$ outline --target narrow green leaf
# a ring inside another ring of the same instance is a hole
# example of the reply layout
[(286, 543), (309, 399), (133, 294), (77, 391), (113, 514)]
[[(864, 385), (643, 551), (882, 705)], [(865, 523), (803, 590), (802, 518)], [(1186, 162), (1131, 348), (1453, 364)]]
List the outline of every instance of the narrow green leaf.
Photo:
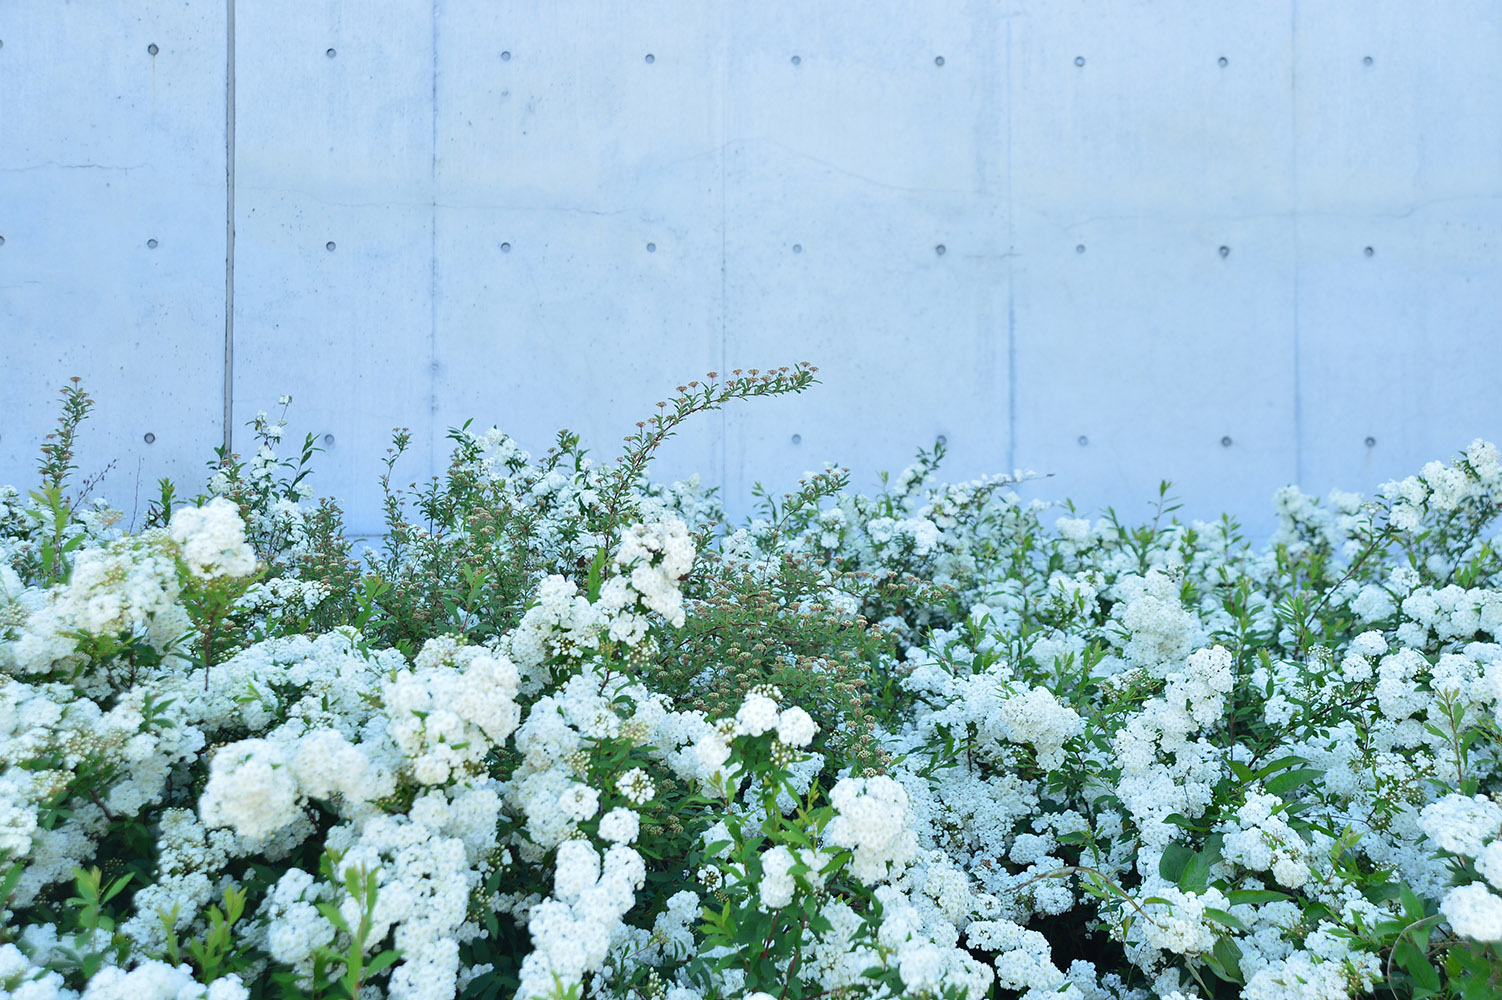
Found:
[(1233, 890), (1226, 894), (1231, 905), (1255, 904), (1290, 900), (1290, 896), (1284, 893), (1271, 890)]

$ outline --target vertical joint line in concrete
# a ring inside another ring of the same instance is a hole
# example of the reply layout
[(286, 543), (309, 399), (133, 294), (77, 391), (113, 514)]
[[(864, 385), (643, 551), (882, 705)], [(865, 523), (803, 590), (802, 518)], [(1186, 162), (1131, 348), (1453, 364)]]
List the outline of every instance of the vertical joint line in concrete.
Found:
[[(720, 279), (720, 323), (721, 327), (719, 373), (723, 379), (728, 367), (728, 205), (726, 160), (728, 155), (726, 124), (728, 117), (727, 105), (730, 100), (731, 56), (728, 41), (722, 41), (720, 49), (721, 65), (721, 100), (719, 130), (719, 153), (721, 216)], [(728, 454), (730, 445), (728, 433), (728, 415), (726, 406), (720, 408), (720, 443), (721, 457), (720, 494), (722, 501), (729, 505)], [(729, 39), (729, 34), (722, 30), (721, 39)], [(742, 485), (738, 479), (737, 489)]]
[(436, 244), (437, 182), (437, 119), (439, 111), (438, 96), (438, 30), (439, 8), (438, 0), (433, 0), (431, 12), (431, 31), (430, 38), (432, 54), (430, 156), (430, 282), (429, 295), (430, 317), (429, 356), (427, 375), (429, 383), (429, 439), (428, 456), (430, 477), (435, 476), (439, 463), (437, 452), (437, 422), (436, 413), (438, 408), (436, 332), (437, 316), (437, 248)]
[(233, 440), (234, 290), (234, 278), (236, 129), (235, 58), (235, 1), (227, 0), (226, 13), (226, 197), (225, 320), (223, 374), (223, 447), (227, 456), (232, 450)]
[(1293, 249), (1292, 313), (1293, 403), (1295, 483), (1304, 488), (1304, 429), (1301, 372), (1300, 302), (1301, 198), (1299, 179), (1297, 72), (1298, 46), (1297, 30), (1298, 16), (1298, 2), (1294, 0), (1290, 6), (1290, 98)]
[(1008, 250), (1006, 258), (1008, 299), (1007, 308), (1007, 421), (1008, 433), (1007, 456), (1007, 474), (1011, 475), (1017, 468), (1017, 400), (1015, 287), (1015, 273), (1014, 264), (1016, 233), (1014, 217), (1012, 147), (1013, 140), (1012, 117), (1013, 94), (1011, 71), (1013, 63), (1013, 39), (1012, 20), (1009, 16), (1006, 20), (1006, 189)]

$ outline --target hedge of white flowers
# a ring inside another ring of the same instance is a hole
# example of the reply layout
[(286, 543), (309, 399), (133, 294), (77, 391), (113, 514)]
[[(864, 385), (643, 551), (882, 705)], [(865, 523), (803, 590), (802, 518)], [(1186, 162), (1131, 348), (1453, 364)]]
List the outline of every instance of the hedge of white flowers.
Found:
[(443, 478), (400, 487), (403, 430), (384, 461), (385, 537), (356, 553), (335, 504), (308, 489), (314, 438), (283, 458), (283, 418), (257, 417), (253, 456), (218, 455), (202, 492), (187, 498), (165, 480), (151, 509), (130, 519), (74, 481), (73, 446), (91, 402), (76, 385), (64, 390), (60, 430), (43, 446), (37, 487), (0, 491), (0, 999), (596, 997), (629, 1000), (838, 997), (1314, 1000), (1502, 997), (1502, 569), (1493, 542), (1502, 486), (1498, 449), (1482, 440), (1371, 497), (1279, 491), (1277, 535), (1253, 546), (1233, 521), (1180, 523), (1165, 487), (1143, 526), (1049, 502), (1024, 476), (939, 485), (939, 446), (868, 496), (833, 467), (760, 497), (759, 515), (737, 527), (696, 479), (662, 487), (647, 477), (649, 458), (682, 421), (735, 400), (803, 391), (814, 371), (803, 366), (692, 382), (640, 426), (617, 460), (595, 462), (568, 432), (536, 458), (499, 430), (454, 429), (452, 462)]

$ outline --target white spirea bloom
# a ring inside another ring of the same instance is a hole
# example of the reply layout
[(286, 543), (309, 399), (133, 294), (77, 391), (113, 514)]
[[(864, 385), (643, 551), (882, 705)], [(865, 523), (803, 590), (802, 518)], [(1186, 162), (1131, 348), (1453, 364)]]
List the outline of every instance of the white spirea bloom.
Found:
[(601, 837), (608, 841), (627, 844), (634, 842), (640, 830), (640, 820), (636, 811), (623, 807), (616, 807), (601, 817), (599, 832)]
[(255, 553), (246, 542), (244, 525), (236, 505), (223, 497), (217, 497), (201, 508), (183, 507), (173, 514), (169, 526), (170, 536), (179, 546), (182, 557), (193, 574), (203, 579), (222, 577), (244, 577), (254, 572), (256, 565)]
[(393, 794), (396, 786), (395, 776), (372, 761), (361, 748), (351, 744), (342, 733), (330, 728), (320, 728), (302, 737), (296, 743), (291, 755), (290, 766), (301, 792), (312, 798), (328, 798), (338, 793), (353, 802), (369, 801)]
[(0, 944), (0, 995), (9, 1000), (76, 1000), (78, 994), (66, 986), (62, 974), (33, 964), (32, 959), (13, 943)]
[(1052, 770), (1062, 765), (1065, 759), (1064, 744), (1084, 732), (1084, 722), (1073, 709), (1061, 704), (1052, 693), (1041, 687), (1035, 687), (1030, 690), (1004, 700), (1001, 706), (1000, 721), (1005, 729), (1005, 738), (1012, 742), (1035, 746), (1039, 765), (1046, 770)]
[(720, 771), (730, 756), (730, 746), (721, 736), (712, 733), (704, 736), (696, 743), (693, 749), (698, 761), (700, 777), (707, 780)]
[(810, 715), (802, 707), (795, 706), (782, 710), (777, 721), (778, 740), (791, 747), (800, 748), (808, 746), (811, 742), (818, 729)]
[(1486, 844), (1477, 855), (1475, 861), (1476, 871), (1495, 888), (1502, 889), (1502, 838)]
[(213, 757), (208, 781), (199, 803), (200, 814), (206, 827), (229, 826), (242, 836), (258, 840), (269, 835), (292, 822), (300, 791), (282, 746), (260, 739), (250, 739), (223, 747)]
[(756, 737), (777, 726), (779, 722), (778, 708), (776, 702), (762, 694), (752, 692), (747, 695), (741, 707), (736, 714), (737, 732), (741, 734)]
[(567, 787), (558, 798), (558, 807), (564, 816), (575, 822), (586, 820), (594, 816), (598, 809), (599, 793), (596, 789), (581, 783), (574, 783)]
[(156, 961), (146, 961), (129, 971), (116, 967), (105, 967), (94, 975), (81, 995), (82, 1000), (246, 1000), (250, 993), (236, 975), (227, 975), (207, 987), (197, 982), (186, 964), (175, 967)]
[(1123, 652), (1129, 662), (1161, 677), (1188, 654), (1199, 639), (1200, 627), (1196, 617), (1182, 606), (1177, 582), (1157, 569), (1152, 569), (1144, 576), (1127, 576), (1118, 581), (1117, 588), (1121, 601), (1117, 612), (1122, 628), (1128, 635)]
[(617, 789), (627, 800), (636, 805), (641, 805), (651, 800), (655, 794), (655, 787), (652, 780), (645, 770), (636, 766), (621, 774), (617, 780)]
[(1419, 816), (1419, 826), (1442, 849), (1473, 858), (1481, 851), (1484, 841), (1502, 837), (1502, 807), (1492, 800), (1480, 795), (1468, 797), (1452, 793), (1425, 807)]
[(570, 902), (576, 900), (585, 889), (595, 885), (600, 880), (601, 860), (594, 847), (584, 840), (572, 839), (560, 844), (557, 853), (554, 881), (554, 891), (557, 898)]
[(869, 778), (842, 778), (830, 792), (830, 802), (837, 813), (823, 832), (826, 843), (852, 850), (851, 875), (868, 884), (876, 883), (898, 873), (915, 857), (917, 849), (916, 835), (910, 826), (909, 799), (904, 787), (887, 775)]
[[(631, 589), (645, 607), (660, 614), (675, 627), (681, 627), (686, 619), (678, 581), (692, 569), (695, 552), (687, 526), (681, 519), (669, 518), (652, 524), (636, 524), (624, 531), (615, 559), (617, 564), (627, 575)], [(614, 601), (601, 600), (608, 606), (625, 597), (619, 593)]]
[(387, 733), (412, 763), (412, 774), (422, 785), (446, 784), (454, 774), (476, 774), (490, 749), (503, 742), (517, 727), (521, 714), (515, 700), (519, 690), (519, 673), (509, 659), (498, 657), (478, 646), (454, 650), (439, 640), (431, 640), (414, 663), (414, 669), (403, 669), (381, 686), (388, 722)]
[(761, 853), (763, 876), (758, 890), (762, 909), (777, 909), (791, 903), (796, 886), (790, 871), (795, 862), (793, 853), (784, 845), (777, 845)]
[(1441, 904), (1441, 911), (1457, 934), (1481, 942), (1502, 942), (1502, 898), (1482, 883), (1473, 883), (1452, 889), (1444, 898)]

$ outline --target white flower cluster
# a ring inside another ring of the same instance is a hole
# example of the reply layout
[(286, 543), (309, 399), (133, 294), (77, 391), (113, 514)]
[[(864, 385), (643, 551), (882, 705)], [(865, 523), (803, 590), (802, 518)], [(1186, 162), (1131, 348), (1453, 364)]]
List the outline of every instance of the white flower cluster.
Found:
[(507, 658), (494, 656), (475, 647), (454, 648), (452, 643), (434, 640), (425, 645), (411, 670), (403, 670), (381, 687), (388, 722), (387, 733), (411, 762), (413, 777), (423, 785), (447, 784), (453, 774), (475, 774), (491, 748), (504, 742), (520, 722), (520, 711), (515, 702), (519, 681), (517, 669)]
[(6, 610), (19, 635), (11, 642), (0, 642), (0, 669), (19, 674), (70, 673), (84, 661), (78, 650), (78, 633), (114, 637), (126, 632), (144, 637), (158, 652), (166, 652), (190, 627), (189, 619), (179, 604), (173, 548), (159, 531), (79, 550), (75, 557), (72, 574), (66, 586), (48, 588), (20, 588), (18, 579), (4, 588), (11, 596)]
[(828, 794), (837, 815), (823, 831), (826, 844), (851, 850), (854, 856), (849, 873), (867, 883), (884, 881), (899, 874), (917, 855), (917, 839), (909, 821), (908, 795), (902, 785), (886, 775), (870, 778), (842, 778)]
[[(1218, 646), (1197, 651), (1187, 659), (1183, 670), (1168, 674), (1165, 694), (1148, 700), (1140, 711), (1131, 716), (1113, 738), (1112, 745), (1122, 774), (1116, 790), (1128, 812), (1142, 828), (1145, 843), (1161, 848), (1171, 831), (1164, 820), (1175, 812), (1190, 818), (1202, 815), (1211, 800), (1213, 786), (1222, 774), (1223, 755), (1205, 738), (1192, 738), (1219, 719), (1224, 709), (1224, 697), (1231, 689), (1233, 682), (1230, 652)], [(1150, 852), (1144, 855), (1144, 862), (1157, 863)]]
[(1380, 493), (1392, 502), (1389, 522), (1398, 530), (1411, 532), (1419, 527), (1430, 512), (1448, 513), (1456, 510), (1470, 500), (1502, 494), (1502, 460), (1495, 445), (1477, 438), (1467, 449), (1463, 458), (1449, 465), (1436, 461), (1428, 463), (1418, 475), (1384, 484)]
[(692, 569), (695, 551), (686, 523), (676, 517), (651, 524), (636, 524), (624, 532), (614, 559), (622, 574), (608, 579), (600, 592), (600, 606), (614, 614), (618, 624), (612, 623), (612, 636), (619, 628), (631, 634), (627, 609), (633, 608), (637, 604), (660, 615), (675, 627), (681, 627), (686, 619), (678, 581)]
[[(1057, 518), (992, 481), (931, 488), (926, 457), (879, 497), (847, 496), (727, 535), (706, 563), (790, 589), (794, 641), (817, 635), (812, 679), (785, 669), (808, 661), (771, 628), (720, 717), (687, 705), (727, 704), (695, 628), (658, 642), (653, 623), (680, 627), (713, 602), (686, 602), (681, 587), (714, 504), (693, 483), (632, 489), (631, 518), (595, 601), (582, 587), (607, 478), (568, 448), (536, 465), (506, 436), (463, 432), (448, 501), (474, 514), (412, 535), (381, 568), (401, 590), (421, 587), (448, 538), (486, 545), (498, 510), (536, 546), (507, 565), (493, 631), (433, 637), (425, 614), (312, 636), (290, 634), (351, 601), (341, 582), (277, 575), (237, 599), (232, 650), (199, 670), (179, 587), (250, 576), (309, 542), (298, 490), (275, 485), (277, 425), (260, 420), (263, 445), (245, 469), (220, 472), (226, 498), (175, 513), (168, 528), (123, 537), (102, 506), (80, 512), (66, 583), (47, 578), (25, 505), (0, 490), (0, 851), (19, 862), (0, 947), (0, 998), (154, 997), (242, 1000), (252, 979), (303, 991), (364, 920), (367, 957), (393, 948), (400, 956), (366, 980), (360, 999), (438, 1000), (520, 979), (517, 995), (674, 1000), (753, 996), (794, 979), (810, 991), (981, 998), (994, 988), (1031, 1000), (1198, 1000), (1212, 971), (1248, 1000), (1353, 1000), (1374, 993), (1410, 890), (1450, 926), (1432, 948), (1502, 944), (1502, 586), (1487, 537), (1502, 464), (1485, 443), (1388, 490), (1389, 532), (1378, 531), (1382, 502), (1281, 491), (1274, 549), (1252, 551), (1230, 522), (1119, 530), (1113, 519)], [(130, 850), (149, 868), (92, 943), (102, 965), (88, 976), (59, 882)], [(168, 944), (210, 937), (209, 906), (243, 888), (249, 903), (231, 936), (234, 972), (202, 984)], [(1056, 961), (1047, 930), (1084, 926), (1111, 938), (1116, 965)], [(754, 921), (769, 962), (746, 961), (732, 942)], [(403, 636), (402, 650), (374, 648), (376, 629)], [(374, 899), (349, 891), (345, 878), (373, 880)], [(506, 934), (531, 943), (512, 956)]]
[(1194, 615), (1183, 607), (1179, 597), (1179, 587), (1169, 575), (1153, 568), (1144, 576), (1128, 575), (1117, 580), (1114, 589), (1118, 603), (1115, 615), (1126, 638), (1123, 647), (1123, 655), (1129, 663), (1160, 677), (1184, 659), (1196, 644), (1198, 623)]
[(1311, 859), (1308, 845), (1277, 811), (1284, 805), (1277, 797), (1253, 790), (1248, 792), (1246, 801), (1236, 812), (1235, 819), (1226, 821), (1221, 828), (1224, 835), (1223, 858), (1252, 871), (1270, 871), (1278, 885), (1293, 889), (1303, 889), (1311, 877)]
[(603, 857), (585, 840), (568, 840), (558, 847), (553, 897), (535, 906), (528, 921), (534, 949), (522, 962), (518, 998), (551, 997), (557, 984), (567, 989), (581, 983), (586, 973), (603, 966), (614, 938), (625, 931), (620, 919), (635, 902), (635, 891), (644, 885), (645, 868), (642, 856), (629, 846), (614, 844)]
[[(536, 594), (536, 603), (526, 612), (517, 628), (509, 634), (508, 649), (518, 666), (530, 673), (552, 658), (578, 660), (597, 648), (607, 623), (600, 609), (579, 592), (574, 582), (557, 575), (550, 575), (540, 582)], [(526, 686), (534, 691), (542, 684), (541, 678), (533, 678)]]
[(1420, 814), (1419, 823), (1424, 832), (1439, 848), (1471, 860), (1480, 879), (1451, 889), (1445, 894), (1440, 909), (1457, 934), (1480, 942), (1502, 942), (1502, 805), (1487, 797), (1450, 794), (1425, 807)]
[(955, 734), (974, 733), (974, 749), (986, 759), (998, 762), (1011, 759), (1006, 743), (1033, 747), (1037, 764), (1047, 770), (1057, 769), (1065, 761), (1065, 746), (1084, 731), (1080, 715), (1041, 685), (1014, 691), (1008, 681), (1013, 671), (998, 663), (985, 671), (960, 678), (951, 678), (930, 661), (926, 670), (917, 670), (903, 682), (912, 691), (928, 683), (932, 694), (949, 702), (942, 708), (920, 716), (919, 729), (923, 732), (942, 730)]
[(183, 507), (173, 514), (169, 528), (170, 537), (179, 547), (180, 554), (194, 575), (205, 580), (221, 577), (243, 577), (255, 572), (256, 555), (246, 541), (244, 523), (235, 504), (221, 496), (201, 508)]

